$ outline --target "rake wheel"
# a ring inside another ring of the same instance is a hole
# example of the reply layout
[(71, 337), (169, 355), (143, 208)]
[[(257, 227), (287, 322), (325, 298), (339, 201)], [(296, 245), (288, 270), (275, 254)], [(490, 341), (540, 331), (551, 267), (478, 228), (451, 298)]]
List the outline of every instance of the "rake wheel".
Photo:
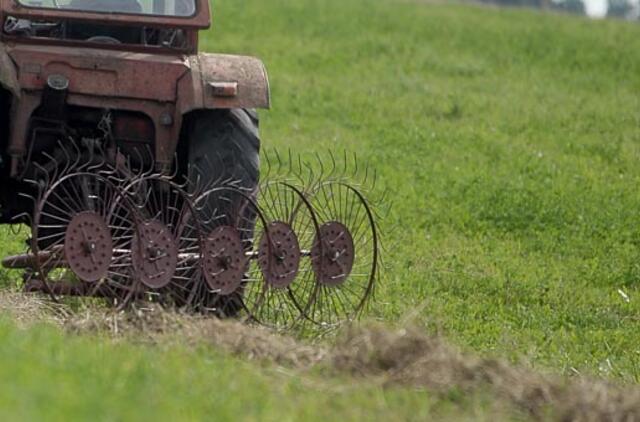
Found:
[(253, 262), (245, 294), (245, 301), (253, 317), (260, 323), (280, 329), (289, 328), (302, 320), (306, 315), (306, 309), (314, 290), (313, 273), (308, 256), (318, 229), (317, 219), (303, 192), (293, 185), (283, 182), (271, 182), (263, 185), (260, 192), (262, 204), (261, 210), (267, 221), (258, 221), (257, 233), (260, 233), (260, 240), (257, 244), (256, 258)]
[[(344, 169), (335, 159), (327, 172), (319, 159), (320, 174), (300, 160), (277, 158), (274, 179), (255, 188), (243, 178), (229, 177), (206, 181), (194, 166), (188, 171), (199, 174), (195, 181), (186, 176), (186, 185), (177, 184), (179, 174), (154, 173), (153, 166), (146, 168), (118, 156), (115, 165), (86, 158), (78, 151), (62, 160), (51, 157), (51, 164), (42, 168), (31, 183), (38, 195), (22, 194), (35, 202), (32, 224), (31, 253), (3, 260), (2, 266), (27, 269), (25, 290), (47, 292), (56, 300), (59, 296), (93, 296), (106, 298), (119, 308), (146, 300), (173, 307), (225, 317), (242, 317), (278, 329), (311, 323), (324, 327), (334, 327), (359, 316), (373, 295), (379, 271), (379, 236), (374, 217), (378, 208), (371, 205), (360, 190), (369, 192), (375, 184), (375, 177), (369, 180), (367, 168), (361, 178), (358, 168), (351, 174), (345, 159)], [(345, 180), (360, 180), (359, 184), (349, 184)]]
[(65, 175), (43, 190), (37, 201), (33, 219), (31, 244), (34, 275), (31, 282), (26, 285), (27, 290), (45, 290), (56, 300), (63, 294), (98, 296), (112, 299), (119, 305), (123, 305), (132, 294), (133, 278), (129, 267), (128, 252), (134, 224), (132, 212), (119, 187), (107, 178), (96, 173), (78, 172)]
[(195, 278), (194, 297), (199, 309), (204, 312), (226, 317), (251, 316), (243, 300), (247, 281), (246, 274), (249, 269), (256, 219), (263, 221), (263, 217), (254, 200), (252, 192), (235, 185), (224, 185), (203, 191), (195, 201), (196, 212), (204, 234), (201, 252), (201, 265)]
[(311, 258), (316, 284), (314, 294), (307, 308), (307, 315), (311, 321), (323, 326), (334, 326), (357, 317), (364, 308), (374, 289), (378, 268), (379, 253), (378, 234), (373, 211), (362, 193), (352, 186), (341, 182), (326, 182), (318, 185), (309, 199), (321, 223), (311, 250)]
[(147, 299), (178, 307), (193, 307), (193, 277), (199, 265), (199, 253), (201, 241), (201, 229), (191, 200), (181, 186), (160, 175), (144, 175), (135, 180), (125, 189), (135, 210), (137, 219), (133, 239), (131, 243), (131, 264), (134, 271), (138, 290), (145, 292)]

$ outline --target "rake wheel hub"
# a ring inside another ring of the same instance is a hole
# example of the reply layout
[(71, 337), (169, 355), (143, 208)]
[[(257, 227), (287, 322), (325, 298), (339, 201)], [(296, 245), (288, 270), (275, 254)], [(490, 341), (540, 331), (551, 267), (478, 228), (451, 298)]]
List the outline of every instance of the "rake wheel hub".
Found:
[(150, 288), (157, 289), (164, 287), (169, 284), (175, 274), (178, 262), (178, 248), (176, 242), (172, 233), (168, 227), (159, 221), (148, 221), (139, 225), (137, 233), (132, 240), (132, 265), (141, 282)]
[(353, 269), (355, 258), (355, 250), (353, 238), (347, 227), (343, 224), (336, 221), (332, 221), (322, 225), (316, 238), (311, 252), (312, 260), (312, 265), (318, 282), (326, 286), (334, 287), (342, 284), (350, 275)]
[(237, 291), (241, 285), (247, 261), (242, 243), (241, 236), (238, 230), (230, 226), (222, 226), (213, 230), (206, 239), (203, 246), (203, 262), (205, 278), (209, 287), (216, 293), (223, 296), (229, 295)]
[(301, 256), (300, 248), (298, 239), (293, 229), (289, 224), (279, 221), (270, 223), (260, 242), (258, 253), (258, 262), (266, 282), (273, 287), (278, 288), (286, 288), (293, 282), (298, 274), (300, 264)]
[(95, 282), (103, 278), (107, 275), (113, 254), (113, 240), (108, 225), (99, 214), (89, 211), (76, 214), (70, 221), (65, 232), (64, 247), (66, 259), (70, 268), (79, 279), (86, 282)]

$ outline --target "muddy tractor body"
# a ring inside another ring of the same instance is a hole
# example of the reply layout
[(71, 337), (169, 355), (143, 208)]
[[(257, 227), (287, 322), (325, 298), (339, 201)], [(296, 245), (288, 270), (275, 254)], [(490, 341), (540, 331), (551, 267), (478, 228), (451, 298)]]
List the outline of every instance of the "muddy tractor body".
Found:
[(26, 253), (3, 259), (3, 267), (23, 270), (25, 291), (48, 294), (54, 301), (66, 296), (99, 297), (120, 308), (151, 302), (221, 316), (244, 316), (279, 328), (304, 321), (331, 326), (360, 314), (372, 293), (378, 272), (378, 237), (374, 210), (362, 191), (372, 180), (368, 170), (331, 155), (330, 164), (273, 155), (267, 159), (268, 177), (260, 177), (260, 143), (256, 109), (270, 107), (269, 83), (263, 63), (256, 58), (198, 52), (199, 31), (210, 27), (209, 0), (0, 0), (0, 223), (30, 225)]
[[(30, 174), (42, 153), (54, 155), (60, 138), (73, 142), (104, 136), (98, 125), (108, 118), (111, 124), (111, 146), (126, 154), (141, 154), (142, 147), (159, 169), (169, 169), (174, 161), (180, 142), (186, 143), (185, 128), (191, 116), (206, 110), (254, 109), (269, 107), (269, 88), (265, 68), (257, 58), (198, 53), (198, 31), (210, 27), (209, 1), (198, 0), (185, 6), (192, 14), (184, 16), (161, 1), (154, 2), (148, 13), (129, 13), (123, 1), (116, 13), (94, 7), (94, 2), (73, 1), (66, 7), (44, 7), (14, 0), (1, 0), (0, 18), (4, 25), (0, 45), (0, 144), (2, 185), (19, 187), (21, 177)], [(16, 191), (3, 189), (0, 219), (5, 223), (26, 210), (13, 197)]]

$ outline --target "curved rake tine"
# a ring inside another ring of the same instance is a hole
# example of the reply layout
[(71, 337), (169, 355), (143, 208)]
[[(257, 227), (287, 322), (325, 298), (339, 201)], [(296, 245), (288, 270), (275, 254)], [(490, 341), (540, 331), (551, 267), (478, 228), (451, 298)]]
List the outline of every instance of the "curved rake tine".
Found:
[[(155, 165), (155, 161), (151, 158), (148, 170), (145, 174), (146, 177), (158, 177), (158, 175), (162, 176), (162, 174), (156, 169)], [(154, 157), (154, 153), (151, 147), (152, 146), (145, 146), (144, 150), (145, 149), (149, 157)]]
[(81, 169), (82, 154), (80, 148), (70, 137), (69, 142), (70, 146), (73, 148), (76, 154), (76, 157), (71, 168), (77, 169)]
[(173, 155), (173, 164), (172, 169), (170, 173), (166, 174), (167, 179), (175, 181), (178, 175), (179, 170), (178, 165), (178, 157), (177, 153)]
[[(58, 145), (59, 147), (66, 159), (64, 163), (64, 166), (60, 173), (61, 174), (66, 174), (71, 167), (71, 157), (65, 146), (63, 145), (61, 141), (58, 141)], [(58, 161), (54, 159), (57, 165), (58, 168), (59, 163)]]
[[(57, 178), (59, 169), (57, 164), (58, 164), (57, 160), (52, 156), (45, 151), (41, 153), (44, 157), (48, 159), (50, 163), (54, 164), (55, 163), (53, 171), (54, 171), (53, 175), (50, 178), (54, 180), (58, 179)], [(48, 185), (49, 176), (48, 172), (45, 171), (47, 179), (47, 183)], [(33, 162), (34, 165), (38, 164), (36, 163), (38, 162)]]
[(21, 213), (13, 217), (12, 220), (13, 224), (18, 223), (22, 218), (29, 219), (31, 218), (30, 214), (26, 212), (22, 213)]
[(324, 178), (325, 176), (325, 172), (324, 163), (322, 159), (319, 154), (319, 153), (316, 152), (315, 154), (316, 162), (317, 162), (319, 167), (319, 171), (317, 179), (318, 181)]
[(85, 171), (91, 172), (91, 167), (92, 169), (91, 162), (92, 164), (94, 157), (95, 159), (95, 152), (93, 146), (91, 147), (93, 148), (87, 148), (89, 151), (89, 156), (87, 160), (79, 167), (78, 166), (78, 171)]
[(288, 162), (289, 166), (288, 173), (289, 175), (294, 174), (293, 165), (293, 161), (292, 152), (290, 148), (288, 150)]
[[(33, 162), (33, 164), (36, 168), (39, 171), (43, 174), (45, 186), (49, 186), (50, 185), (49, 172), (47, 172), (45, 168), (38, 163), (37, 162)], [(36, 180), (35, 184), (39, 186), (39, 184)]]
[(369, 177), (370, 170), (369, 163), (366, 163), (365, 168), (364, 178), (363, 183), (364, 186), (367, 186), (369, 181)]
[[(197, 193), (200, 189), (201, 178), (199, 174), (195, 173), (195, 171), (198, 167), (192, 163), (188, 163), (186, 168), (187, 180), (189, 191), (192, 195), (197, 195)], [(191, 180), (195, 178), (195, 180)]]
[(343, 159), (342, 157), (343, 163), (342, 178), (346, 177), (347, 175), (348, 169), (348, 165), (347, 152), (345, 148), (343, 151)]
[(378, 177), (378, 173), (374, 168), (373, 173), (373, 175), (371, 185), (371, 189), (375, 188), (376, 184), (377, 186)]
[(315, 175), (313, 167), (308, 163), (306, 161), (304, 164), (307, 170), (309, 177), (308, 189), (313, 189), (313, 186), (319, 178), (319, 175), (317, 178)]
[[(151, 160), (152, 164), (150, 164), (148, 169), (145, 169), (144, 163), (145, 161), (144, 157), (138, 148), (134, 149), (135, 156), (141, 164), (137, 174), (136, 173), (136, 178), (140, 178), (151, 177), (154, 173), (155, 170), (153, 164), (153, 160)], [(145, 146), (145, 150), (149, 153), (149, 157), (153, 157), (153, 153), (149, 146)], [(132, 168), (130, 160), (128, 168), (130, 169)]]
[(269, 151), (265, 151), (263, 155), (264, 158), (263, 163), (263, 167), (267, 167), (263, 169), (263, 175), (264, 173), (263, 179), (266, 178), (267, 180), (270, 176), (272, 171), (272, 165)]
[(359, 173), (358, 161), (357, 157), (357, 153), (354, 151), (352, 155), (353, 163), (354, 168), (352, 176), (353, 177), (355, 178)]
[(304, 171), (304, 169), (301, 155), (298, 154), (298, 158), (297, 162), (298, 166), (298, 179), (301, 184), (304, 184), (305, 182), (303, 175)]
[(278, 174), (282, 172), (284, 168), (284, 161), (282, 157), (277, 149), (274, 149), (273, 152), (274, 152), (276, 163), (277, 161), (278, 168), (277, 172)]
[(17, 224), (25, 222), (24, 223), (29, 226), (31, 225), (31, 216), (29, 213), (25, 212), (12, 217), (12, 223), (9, 227), (10, 233), (15, 237), (19, 236), (21, 231), (21, 226), (17, 226)]
[[(88, 161), (87, 172), (94, 172), (98, 171), (102, 168), (105, 167), (106, 161), (105, 155), (102, 149), (99, 144), (97, 145), (92, 145), (92, 148), (90, 148), (90, 156)], [(91, 164), (96, 157), (99, 160), (95, 164)], [(99, 154), (96, 154), (94, 150), (98, 149)]]
[[(142, 166), (138, 169), (137, 170), (133, 170), (132, 162), (133, 158), (129, 155), (127, 156), (126, 157), (126, 169), (132, 172), (132, 176), (131, 179), (133, 180), (141, 178), (143, 175), (143, 171)], [(139, 149), (135, 149), (133, 153), (139, 157), (136, 157), (140, 160), (144, 159), (143, 158), (141, 154), (138, 150)]]
[(329, 181), (330, 180), (334, 179), (337, 169), (337, 164), (335, 156), (331, 150), (329, 150), (329, 156), (331, 160), (332, 166), (332, 168), (328, 177)]

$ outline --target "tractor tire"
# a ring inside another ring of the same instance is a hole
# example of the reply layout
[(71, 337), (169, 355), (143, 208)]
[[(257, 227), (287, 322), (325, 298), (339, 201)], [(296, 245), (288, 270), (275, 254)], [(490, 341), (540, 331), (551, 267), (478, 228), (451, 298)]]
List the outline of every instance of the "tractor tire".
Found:
[(259, 162), (260, 142), (258, 130), (259, 122), (257, 114), (254, 110), (239, 109), (215, 110), (200, 112), (190, 122), (188, 139), (189, 145), (189, 161), (192, 171), (190, 178), (192, 183), (199, 175), (205, 182), (219, 180), (233, 180), (239, 183), (245, 189), (256, 189), (259, 181)]
[[(258, 188), (260, 157), (259, 119), (255, 110), (243, 109), (232, 109), (228, 110), (214, 110), (199, 112), (190, 121), (187, 138), (188, 146), (189, 180), (192, 184), (203, 183), (227, 183), (231, 181), (236, 186), (240, 186), (250, 195), (255, 196)], [(222, 296), (212, 294), (206, 299), (205, 309), (216, 309), (216, 314), (221, 317), (234, 317), (243, 309), (242, 296), (242, 289), (230, 295)], [(255, 228), (256, 214), (243, 215), (243, 233), (248, 233), (244, 239), (247, 250), (251, 247), (251, 234)], [(211, 197), (212, 204), (207, 204), (206, 209), (223, 210), (230, 205), (223, 203), (216, 203), (216, 197)]]

